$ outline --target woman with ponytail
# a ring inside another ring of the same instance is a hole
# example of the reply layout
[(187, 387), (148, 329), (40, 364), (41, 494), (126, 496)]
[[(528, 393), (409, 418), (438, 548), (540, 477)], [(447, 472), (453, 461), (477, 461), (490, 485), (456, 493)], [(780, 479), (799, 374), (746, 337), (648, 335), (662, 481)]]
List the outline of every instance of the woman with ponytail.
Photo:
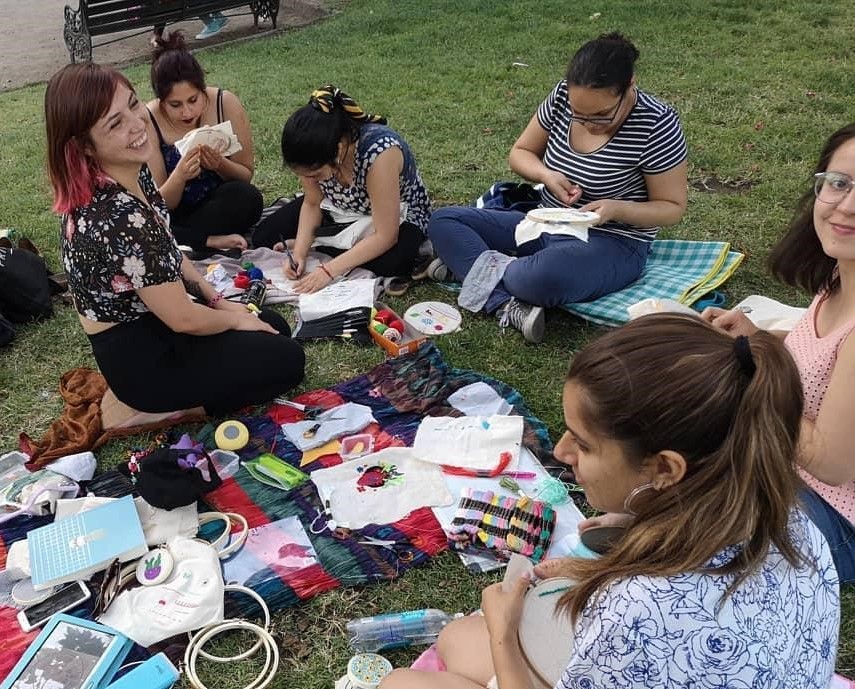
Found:
[[(841, 582), (855, 582), (855, 455), (851, 438), (852, 411), (855, 406), (855, 338), (849, 336), (855, 331), (855, 152), (855, 122), (836, 131), (826, 142), (811, 180), (799, 202), (788, 232), (771, 251), (770, 264), (773, 274), (788, 285), (800, 288), (815, 297), (805, 315), (789, 333), (780, 333), (798, 366), (805, 392), (800, 448), (797, 457), (800, 473), (808, 485), (801, 492), (805, 510), (819, 527), (828, 541)], [(753, 334), (758, 330), (743, 312), (710, 308), (703, 313), (705, 319), (735, 336)]]
[[(827, 688), (833, 673), (839, 625), (839, 587), (828, 546), (816, 526), (798, 509), (794, 460), (798, 445), (802, 398), (798, 371), (780, 340), (764, 332), (735, 339), (693, 317), (663, 314), (644, 317), (604, 335), (574, 357), (564, 385), (563, 401), (566, 430), (555, 448), (555, 458), (571, 467), (591, 506), (612, 515), (622, 513), (623, 534), (600, 559), (568, 558), (544, 561), (534, 569), (537, 577), (568, 576), (576, 582), (557, 604), (559, 614), (569, 615), (573, 623), (572, 655), (556, 688), (726, 687), (795, 686), (805, 689)], [(498, 684), (501, 689), (533, 689), (517, 637), (527, 580), (522, 578), (507, 592), (498, 583), (482, 592), (482, 617), (474, 616), (450, 623), (436, 645), (447, 671), (438, 674), (396, 670), (380, 687), (384, 689), (475, 689)], [(598, 520), (587, 520), (579, 529), (593, 528)]]
[(301, 347), (291, 339), (287, 322), (274, 312), (252, 313), (243, 305), (222, 298), (180, 251), (170, 230), (170, 214), (146, 164), (156, 144), (148, 132), (148, 114), (125, 76), (111, 68), (89, 63), (66, 66), (52, 77), (44, 94), (48, 169), (54, 193), (54, 210), (62, 215), (60, 241), (63, 264), (81, 325), (90, 340), (94, 357), (115, 398), (142, 414), (126, 419), (127, 425), (159, 420), (146, 415), (167, 415), (187, 408), (213, 415), (269, 400), (295, 386), (303, 378), (304, 356)]
[[(253, 244), (284, 250), (286, 240), (293, 240), (292, 262), (283, 263), (287, 277), (298, 280), (296, 290), (301, 293), (315, 292), (355, 267), (363, 267), (383, 277), (410, 276), (430, 215), (430, 200), (409, 146), (399, 134), (387, 126), (384, 118), (365, 112), (352, 98), (330, 84), (313, 92), (308, 103), (292, 114), (284, 125), (281, 142), (283, 161), (300, 179), (305, 195), (288, 204), (258, 225), (253, 234)], [(307, 255), (323, 225), (325, 230), (336, 225), (336, 215), (341, 212), (370, 217), (373, 228), (349, 246), (318, 246), (319, 250), (334, 257), (310, 273), (304, 273)]]
[[(261, 193), (251, 182), (254, 172), (254, 145), (249, 119), (240, 99), (233, 92), (207, 85), (202, 67), (187, 47), (181, 31), (174, 31), (166, 38), (157, 38), (150, 73), (152, 89), (156, 97), (148, 103), (152, 138), (156, 135), (158, 144), (148, 162), (153, 176), (172, 216), (172, 230), (179, 244), (188, 245), (201, 254), (238, 252), (247, 248), (246, 234), (261, 216), (263, 201)], [(206, 144), (180, 154), (175, 144), (193, 129), (229, 121), (242, 149), (228, 156)]]
[[(540, 207), (571, 207), (596, 213), (600, 220), (590, 229), (587, 242), (564, 234), (546, 233), (517, 245), (514, 231), (525, 215), (520, 211), (455, 207), (440, 209), (432, 217), (427, 231), (439, 258), (429, 270), (429, 276), (443, 280), (449, 271), (463, 282), (465, 296), (468, 292), (467, 275), (479, 286), (471, 304), (499, 317), (500, 326), (518, 328), (528, 342), (541, 342), (545, 331), (545, 308), (568, 303), (590, 301), (623, 288), (640, 277), (659, 227), (678, 223), (687, 206), (687, 147), (677, 113), (668, 105), (637, 87), (634, 67), (640, 52), (620, 33), (610, 33), (585, 43), (574, 55), (566, 74), (541, 104), (509, 152), (510, 169), (525, 179), (541, 185)], [(517, 256), (513, 262), (495, 253)]]

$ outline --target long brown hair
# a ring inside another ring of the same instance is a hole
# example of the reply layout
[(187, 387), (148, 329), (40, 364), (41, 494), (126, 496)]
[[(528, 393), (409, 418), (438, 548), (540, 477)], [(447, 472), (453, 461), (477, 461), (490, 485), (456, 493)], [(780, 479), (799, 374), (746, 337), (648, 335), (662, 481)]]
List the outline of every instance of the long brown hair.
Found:
[(612, 551), (597, 560), (568, 559), (567, 575), (579, 582), (559, 602), (576, 619), (589, 599), (615, 580), (636, 576), (670, 576), (693, 571), (705, 571), (710, 560), (728, 546), (738, 545), (734, 558), (713, 568), (717, 574), (735, 574), (730, 590), (762, 564), (772, 543), (794, 567), (803, 561), (789, 535), (787, 526), (799, 484), (795, 461), (802, 407), (802, 391), (797, 368), (780, 339), (761, 330), (747, 340), (736, 340), (694, 317), (660, 313), (639, 319), (596, 340), (573, 358), (567, 377), (582, 391), (581, 420), (594, 434), (620, 442), (628, 462), (639, 467), (645, 458), (667, 449), (680, 453), (687, 463), (684, 479), (661, 491), (648, 490), (632, 504), (638, 516)]
[[(839, 285), (839, 277), (836, 270), (837, 260), (825, 254), (816, 232), (813, 217), (815, 198), (812, 178), (809, 187), (799, 200), (786, 234), (771, 250), (768, 260), (773, 275), (784, 283), (803, 289), (812, 295), (822, 291), (833, 292)], [(851, 123), (835, 131), (825, 143), (814, 171), (815, 173), (826, 172), (832, 157), (839, 147), (855, 137), (855, 123)]]
[(45, 94), (45, 117), (48, 173), (54, 192), (54, 211), (66, 213), (89, 202), (102, 173), (97, 161), (86, 154), (86, 147), (91, 145), (90, 130), (108, 111), (119, 83), (134, 91), (127, 78), (113, 68), (92, 63), (66, 65), (50, 79)]

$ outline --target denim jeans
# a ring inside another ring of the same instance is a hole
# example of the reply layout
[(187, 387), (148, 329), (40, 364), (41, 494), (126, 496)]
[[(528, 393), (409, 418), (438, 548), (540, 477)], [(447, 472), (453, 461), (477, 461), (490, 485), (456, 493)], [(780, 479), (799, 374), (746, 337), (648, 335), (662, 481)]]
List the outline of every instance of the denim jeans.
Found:
[(542, 234), (539, 238), (517, 246), (515, 240), (515, 227), (525, 217), (522, 212), (464, 207), (441, 208), (433, 213), (427, 231), (437, 254), (459, 280), (463, 280), (480, 254), (491, 249), (519, 257), (508, 266), (502, 280), (490, 296), (484, 308), (487, 313), (494, 312), (513, 296), (524, 302), (547, 307), (576, 302), (590, 301), (623, 288), (638, 278), (644, 270), (651, 244), (596, 230), (590, 230), (588, 242), (563, 235)]
[(841, 584), (855, 582), (855, 526), (810, 488), (803, 488), (799, 494), (803, 510), (819, 529), (827, 540)]

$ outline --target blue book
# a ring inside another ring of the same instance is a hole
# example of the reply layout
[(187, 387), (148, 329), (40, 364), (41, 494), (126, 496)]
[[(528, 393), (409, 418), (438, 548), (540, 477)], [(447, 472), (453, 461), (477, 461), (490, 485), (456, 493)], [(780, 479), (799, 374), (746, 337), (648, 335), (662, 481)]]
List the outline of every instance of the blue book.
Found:
[(148, 552), (140, 520), (132, 496), (126, 496), (112, 502), (30, 531), (27, 538), (33, 586), (37, 590), (43, 590), (61, 583), (87, 579), (95, 573), (104, 569), (115, 559), (126, 561), (140, 557)]
[(61, 687), (65, 689), (98, 689), (106, 684), (115, 674), (133, 645), (132, 641), (115, 630), (91, 621), (60, 613), (53, 616), (16, 665), (0, 685), (0, 689), (31, 689), (35, 687)]

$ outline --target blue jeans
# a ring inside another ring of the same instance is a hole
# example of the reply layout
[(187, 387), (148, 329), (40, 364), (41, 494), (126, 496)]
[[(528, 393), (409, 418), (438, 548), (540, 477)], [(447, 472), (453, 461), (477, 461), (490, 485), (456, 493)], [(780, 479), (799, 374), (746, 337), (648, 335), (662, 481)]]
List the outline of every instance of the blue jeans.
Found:
[(810, 488), (803, 488), (799, 494), (803, 510), (819, 529), (828, 542), (841, 584), (855, 582), (855, 526)]
[(588, 243), (565, 235), (542, 234), (539, 238), (517, 246), (515, 240), (515, 228), (525, 215), (521, 212), (463, 207), (450, 207), (437, 210), (431, 217), (427, 233), (438, 255), (458, 279), (463, 280), (476, 260), (485, 250), (494, 250), (519, 257), (509, 264), (502, 280), (490, 296), (484, 308), (487, 313), (494, 312), (513, 296), (524, 302), (546, 307), (592, 300), (621, 289), (637, 279), (643, 271), (650, 249), (650, 244), (591, 229)]

